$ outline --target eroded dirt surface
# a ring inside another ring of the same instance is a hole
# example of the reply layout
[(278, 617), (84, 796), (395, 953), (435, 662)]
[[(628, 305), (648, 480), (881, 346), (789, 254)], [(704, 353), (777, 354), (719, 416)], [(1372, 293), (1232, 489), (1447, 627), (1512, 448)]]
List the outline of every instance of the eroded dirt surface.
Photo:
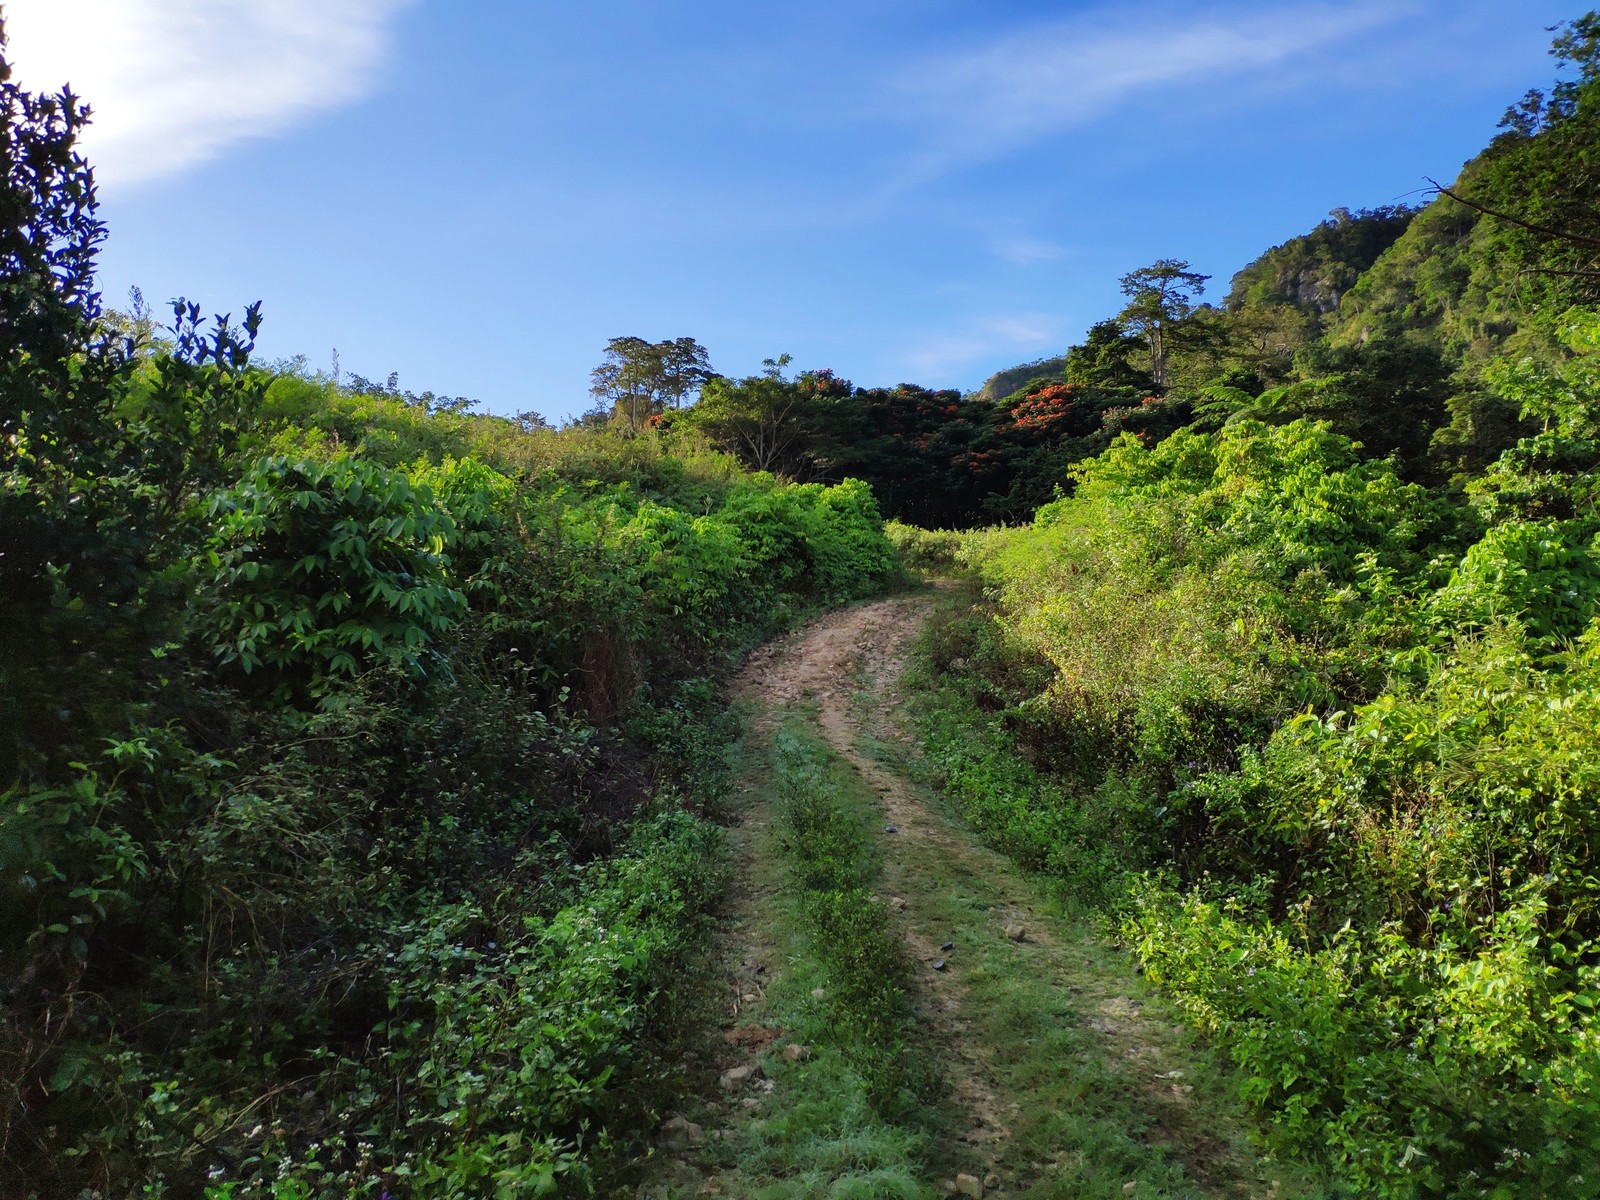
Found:
[[(1051, 1024), (1083, 1031), (1089, 1048), (1045, 1065), (1047, 1071), (1108, 1070), (1119, 1095), (1136, 1097), (1133, 1136), (1185, 1168), (1181, 1195), (1239, 1199), (1283, 1196), (1237, 1140), (1216, 1137), (1217, 1125), (1194, 1101), (1194, 1065), (1181, 1048), (1185, 1036), (1125, 961), (1050, 909), (1035, 881), (933, 803), (906, 771), (916, 752), (899, 723), (899, 687), (915, 637), (939, 600), (934, 594), (904, 595), (832, 613), (751, 655), (732, 690), (748, 706), (758, 739), (791, 713), (814, 709), (820, 733), (882, 801), (886, 860), (877, 901), (888, 906), (915, 962), (918, 1012), (961, 1120), (955, 1131), (991, 1197), (1064, 1197), (1081, 1194), (1073, 1181), (1084, 1149), (1042, 1140), (1037, 1116), (1059, 1102), (1060, 1090), (1040, 1090), (1039, 1059), (1002, 1035), (1003, 1009), (1021, 980), (1049, 989)], [(778, 865), (768, 780), (748, 778), (732, 827), (736, 865), (725, 905), (726, 998), (720, 1033), (702, 1071), (750, 1070), (761, 1051), (783, 1046), (786, 1035), (765, 1012), (765, 985), (782, 966), (775, 903), (785, 874)], [(726, 1075), (703, 1114), (706, 1143), (729, 1135), (732, 1122), (780, 1110), (785, 1097), (757, 1075), (745, 1093), (726, 1094)], [(735, 1179), (702, 1176), (686, 1159), (670, 1157), (636, 1195), (740, 1195)], [(1112, 1186), (1130, 1195), (1147, 1193), (1133, 1180)], [(952, 1191), (955, 1180), (929, 1181)]]
[[(925, 811), (907, 778), (860, 752), (863, 721), (859, 717), (863, 691), (885, 726), (889, 718), (883, 709), (905, 667), (911, 644), (927, 617), (933, 599), (926, 595), (895, 598), (832, 613), (788, 638), (762, 648), (750, 657), (737, 683), (736, 695), (762, 703), (769, 722), (784, 705), (810, 701), (818, 707), (818, 724), (831, 748), (855, 767), (881, 800), (887, 822), (899, 842), (922, 845), (954, 858), (972, 850), (972, 841)], [(885, 898), (898, 914), (914, 959), (924, 965), (923, 1008), (931, 1032), (946, 1044), (945, 1078), (970, 1123), (965, 1139), (976, 1144), (1006, 1140), (1007, 1134), (1000, 1104), (991, 1085), (981, 1039), (973, 1038), (954, 974), (931, 969), (941, 958), (940, 942), (919, 931), (914, 897), (896, 895)]]
[[(1208, 1130), (1204, 1116), (1192, 1109), (1176, 1027), (1149, 1015), (1131, 968), (1108, 973), (1083, 934), (1042, 910), (1037, 888), (1013, 863), (981, 844), (971, 830), (927, 807), (904, 767), (913, 749), (897, 721), (897, 687), (916, 635), (938, 599), (927, 593), (888, 599), (832, 613), (752, 654), (731, 690), (751, 707), (756, 734), (768, 734), (791, 706), (815, 706), (818, 727), (833, 750), (853, 766), (882, 802), (888, 842), (880, 902), (889, 905), (917, 964), (920, 1012), (963, 1123), (959, 1136), (991, 1170), (1000, 1195), (1016, 1195), (1047, 1182), (1055, 1162), (1015, 1152), (1009, 1144), (1028, 1104), (1039, 1101), (1017, 1085), (1016, 1064), (997, 1064), (991, 1035), (993, 1015), (976, 998), (961, 952), (979, 942), (1010, 947), (1006, 970), (1055, 983), (1064, 998), (1063, 1016), (1093, 1035), (1096, 1057), (1141, 1096), (1149, 1131), (1207, 1197), (1274, 1196), (1252, 1165)], [(762, 925), (763, 898), (781, 885), (782, 872), (761, 858), (772, 820), (769, 803), (752, 793), (733, 832), (738, 861), (728, 899), (727, 1003), (719, 1068), (748, 1060), (778, 1034), (759, 1026), (767, 965), (775, 962), (772, 930)], [(975, 897), (968, 916), (953, 920), (949, 900), (956, 889)]]

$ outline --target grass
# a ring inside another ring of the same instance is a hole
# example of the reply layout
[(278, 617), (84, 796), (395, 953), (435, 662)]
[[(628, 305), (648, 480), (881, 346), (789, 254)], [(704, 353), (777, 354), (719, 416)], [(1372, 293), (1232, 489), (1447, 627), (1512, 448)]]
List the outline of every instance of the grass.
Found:
[[(742, 1004), (735, 1028), (756, 1026), (775, 1038), (753, 1061), (774, 1089), (753, 1094), (754, 1106), (718, 1098), (689, 1115), (717, 1132), (692, 1157), (692, 1172), (657, 1172), (666, 1181), (653, 1195), (691, 1196), (712, 1182), (722, 1194), (773, 1200), (924, 1200), (939, 1193), (925, 1181), (938, 1161), (948, 1115), (938, 1100), (935, 1071), (909, 1035), (914, 1010), (906, 989), (907, 961), (886, 909), (872, 895), (883, 864), (877, 843), (884, 818), (873, 796), (810, 730), (804, 717), (792, 716), (774, 733), (748, 736), (740, 751), (741, 833), (747, 840), (751, 912), (738, 948), (763, 968), (751, 1002)], [(781, 1050), (796, 1043), (809, 1053), (803, 1061), (787, 1061)], [(723, 1046), (706, 1056), (717, 1068), (733, 1062)]]
[(829, 979), (830, 1039), (840, 1045), (865, 1082), (871, 1107), (890, 1121), (904, 1119), (920, 1108), (919, 1095), (930, 1091), (932, 1080), (906, 1042), (914, 1019), (907, 995), (909, 968), (904, 946), (874, 888), (882, 869), (881, 810), (851, 783), (859, 782), (822, 743), (795, 721), (778, 730), (776, 768), (785, 865), (810, 939), (810, 950), (823, 964)]
[[(731, 1050), (719, 1037), (701, 1067), (702, 1106), (686, 1114), (712, 1132), (653, 1196), (721, 1195), (776, 1200), (938, 1196), (957, 1172), (996, 1177), (989, 1195), (1055, 1200), (1138, 1196), (1174, 1200), (1315, 1197), (1329, 1194), (1303, 1173), (1262, 1157), (1231, 1066), (1182, 1022), (1092, 919), (1061, 904), (1048, 877), (1025, 870), (981, 841), (941, 791), (933, 766), (882, 717), (892, 700), (878, 680), (863, 679), (856, 690), (853, 745), (828, 746), (812, 708), (796, 704), (775, 728), (758, 724), (739, 749), (735, 836), (742, 868), (732, 957), (741, 958), (733, 1032), (771, 1040), (758, 1054)], [(721, 1095), (716, 1073), (745, 1061), (755, 1063), (773, 1088)], [(984, 718), (977, 709), (939, 714), (948, 722)], [(806, 1048), (801, 1062), (782, 1055), (790, 1043)], [(950, 690), (920, 700), (949, 705)], [(1008, 937), (1007, 926), (1021, 923), (1024, 938)]]

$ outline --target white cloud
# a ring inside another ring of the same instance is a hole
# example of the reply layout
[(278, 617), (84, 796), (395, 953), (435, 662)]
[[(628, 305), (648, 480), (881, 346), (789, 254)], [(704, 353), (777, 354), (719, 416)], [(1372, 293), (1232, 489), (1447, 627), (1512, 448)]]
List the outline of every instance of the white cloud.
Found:
[(1002, 238), (993, 245), (994, 253), (1003, 260), (1017, 266), (1027, 267), (1046, 262), (1060, 260), (1069, 254), (1068, 248), (1057, 243), (1023, 236)]
[(93, 123), (82, 142), (101, 182), (116, 187), (172, 175), (218, 155), (242, 140), (277, 134), (314, 113), (359, 99), (376, 84), (393, 15), (411, 0), (9, 0), (5, 5), (8, 52), (17, 80), (33, 90), (56, 90), (67, 83), (94, 108)]
[(1004, 354), (1019, 357), (1038, 353), (1055, 345), (1061, 339), (1062, 319), (1048, 314), (1026, 313), (997, 315), (975, 319), (960, 331), (927, 338), (901, 356), (904, 363), (916, 376), (939, 377)]
[(957, 163), (988, 158), (1100, 117), (1124, 103), (1141, 99), (1182, 106), (1195, 88), (1260, 71), (1327, 48), (1348, 37), (1392, 22), (1415, 11), (1415, 2), (1364, 0), (1355, 4), (1211, 5), (1200, 15), (1188, 9), (1118, 6), (1100, 15), (1051, 23), (1011, 32), (973, 48), (924, 59), (899, 75), (894, 85), (902, 115), (930, 124), (936, 132), (923, 169), (939, 170)]

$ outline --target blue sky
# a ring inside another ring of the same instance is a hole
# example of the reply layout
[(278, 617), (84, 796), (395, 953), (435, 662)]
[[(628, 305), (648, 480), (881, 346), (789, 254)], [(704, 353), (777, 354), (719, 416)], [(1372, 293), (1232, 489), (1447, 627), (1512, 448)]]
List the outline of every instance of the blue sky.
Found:
[(1545, 27), (1583, 12), (1583, 5), (1535, 0), (1434, 0), (1321, 3), (822, 0), (781, 6), (714, 0), (539, 3), (523, 0), (11, 0), (6, 6), (17, 75), (32, 87), (71, 81), (99, 110), (89, 143), (111, 232), (101, 283), (114, 304), (136, 283), (153, 302), (182, 294), (220, 312), (264, 301), (263, 353), (328, 364), (336, 346), (344, 370), (482, 401), (494, 412), (534, 409), (556, 419), (588, 407), (587, 378), (610, 336), (698, 337), (721, 372), (746, 375), (780, 351), (865, 384), (976, 387), (992, 371), (1060, 351), (1119, 305), (1116, 277), (1159, 257), (1186, 257), (1225, 294), (1228, 276), (1265, 248), (1311, 227), (1334, 206), (1365, 207), (1415, 198), (1427, 175), (1447, 179), (1491, 137), (1506, 104), (1552, 77)]

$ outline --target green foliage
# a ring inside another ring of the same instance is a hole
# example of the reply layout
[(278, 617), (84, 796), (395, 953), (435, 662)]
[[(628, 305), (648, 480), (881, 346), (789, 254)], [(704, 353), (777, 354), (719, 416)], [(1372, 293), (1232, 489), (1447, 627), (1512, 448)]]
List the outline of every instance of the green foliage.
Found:
[(1252, 418), (1273, 422), (1304, 418), (1327, 421), (1335, 431), (1357, 442), (1369, 457), (1395, 457), (1410, 475), (1421, 474), (1427, 465), (1433, 433), (1444, 421), (1448, 389), (1447, 372), (1437, 351), (1413, 343), (1373, 339), (1357, 349), (1316, 349), (1303, 352), (1301, 362), (1309, 377), (1252, 395), (1224, 387), (1207, 390), (1209, 402), (1197, 410), (1207, 417), (1223, 417), (1226, 423)]
[(147, 321), (102, 322), (91, 280), (99, 238), (90, 172), (71, 150), (82, 115), (70, 98), (39, 99), (0, 81), (6, 173), (0, 280), (0, 457), (0, 557), (11, 622), (0, 660), (0, 1081), (0, 1191), (22, 1195), (111, 1194), (306, 1197), (538, 1195), (600, 1187), (610, 1149), (648, 1126), (720, 881), (721, 842), (701, 815), (724, 787), (729, 721), (715, 683), (741, 649), (813, 607), (871, 592), (899, 572), (870, 491), (859, 482), (794, 487), (747, 473), (689, 433), (562, 431), (470, 413), (470, 403), (250, 364), (259, 312), (203, 327), (197, 307), (179, 303), (170, 337), (128, 346)]
[(1507, 117), (1506, 132), (1470, 162), (1449, 189), (1420, 210), (1398, 207), (1352, 213), (1341, 208), (1310, 233), (1275, 247), (1237, 273), (1224, 309), (1195, 303), (1202, 278), (1171, 258), (1123, 278), (1130, 303), (1114, 318), (1097, 322), (1065, 356), (1004, 371), (942, 416), (901, 430), (896, 444), (861, 445), (848, 470), (873, 484), (888, 515), (929, 527), (970, 527), (985, 519), (1016, 522), (1052, 499), (1070, 464), (1095, 456), (1124, 429), (1154, 441), (1187, 424), (1213, 428), (1227, 420), (1324, 420), (1373, 458), (1396, 456), (1406, 479), (1464, 482), (1535, 431), (1504, 379), (1485, 379), (1484, 370), (1496, 356), (1526, 356), (1550, 369), (1562, 363), (1561, 313), (1596, 300), (1597, 201), (1595, 23), (1592, 13), (1560, 27), (1553, 52), (1568, 74), (1546, 93), (1534, 92)]
[(735, 380), (716, 376), (705, 381), (698, 403), (678, 422), (704, 434), (716, 446), (737, 457), (753, 471), (777, 473), (789, 478), (806, 478), (814, 473), (816, 458), (825, 453), (830, 411), (835, 401), (852, 390), (848, 382), (835, 379), (830, 371), (808, 372), (791, 379), (783, 374), (791, 359), (787, 354), (765, 361), (762, 374)]
[(395, 929), (401, 940), (378, 969), (388, 1015), (374, 1030), (380, 1054), (335, 1065), (356, 1105), (344, 1118), (364, 1147), (352, 1167), (339, 1139), (247, 1158), (225, 1196), (269, 1195), (285, 1176), (299, 1181), (311, 1196), (360, 1190), (376, 1174), (432, 1196), (466, 1197), (513, 1192), (545, 1196), (592, 1179), (595, 1146), (605, 1145), (603, 1122), (619, 1085), (639, 1086), (650, 1058), (639, 1044), (662, 1014), (720, 884), (720, 843), (716, 828), (681, 811), (665, 810), (636, 822), (620, 855), (577, 872), (572, 901), (543, 920), (530, 915), (497, 938), (495, 914), (471, 900), (436, 906), (422, 923)]
[(1596, 692), (1592, 643), (1564, 674), (1552, 676), (1502, 638), (1464, 647), (1415, 698), (1386, 695), (1343, 720), (1303, 721), (1282, 728), (1267, 748), (1268, 764), (1245, 818), (1265, 822), (1279, 841), (1301, 847), (1300, 874), (1276, 918), (1247, 896), (1204, 885), (1184, 895), (1156, 885), (1142, 893), (1129, 924), (1151, 969), (1203, 1022), (1221, 1034), (1254, 1081), (1249, 1092), (1295, 1144), (1328, 1146), (1359, 1191), (1383, 1195), (1592, 1194), (1600, 1167), (1600, 1110), (1595, 1101), (1595, 909), (1588, 820), (1572, 807), (1592, 792)]
[(1600, 514), (1596, 493), (1596, 467), (1600, 465), (1600, 407), (1596, 403), (1600, 388), (1600, 315), (1575, 309), (1565, 316), (1558, 337), (1573, 357), (1553, 367), (1528, 358), (1493, 364), (1485, 375), (1507, 405), (1517, 404), (1520, 419), (1543, 426), (1536, 435), (1520, 439), (1479, 477), (1470, 481), (1466, 490), (1486, 521), (1509, 518), (1575, 520), (1592, 523)]
[(952, 530), (927, 530), (895, 520), (885, 523), (885, 533), (895, 552), (906, 567), (917, 570), (948, 571), (955, 567), (957, 554), (962, 540), (960, 532)]
[(1066, 355), (1062, 376), (1069, 384), (1102, 390), (1128, 398), (1135, 398), (1155, 390), (1157, 385), (1151, 373), (1134, 365), (1133, 358), (1141, 350), (1141, 342), (1121, 320), (1105, 320), (1090, 326), (1083, 343), (1072, 347)]
[(653, 343), (637, 337), (627, 336), (609, 339), (602, 364), (591, 374), (591, 392), (599, 403), (609, 407), (608, 418), (629, 432), (637, 432), (669, 410), (679, 410), (688, 395), (716, 377), (709, 364), (708, 352), (692, 338), (685, 337)]
[[(1573, 304), (1594, 301), (1593, 240), (1597, 233), (1594, 174), (1595, 122), (1600, 119), (1593, 51), (1593, 13), (1559, 27), (1552, 53), (1561, 65), (1577, 67), (1577, 76), (1559, 81), (1547, 96), (1534, 91), (1507, 117), (1507, 131), (1467, 165), (1449, 190), (1421, 211), (1399, 239), (1352, 288), (1342, 306), (1333, 338), (1348, 345), (1376, 334), (1400, 334), (1434, 344), (1473, 373), (1496, 355), (1531, 353), (1547, 362), (1556, 357), (1554, 336), (1559, 316)], [(1449, 441), (1471, 455), (1471, 466), (1482, 467), (1516, 438), (1517, 430), (1474, 389), (1462, 389), (1456, 398)]]
[(1054, 379), (1059, 377), (1066, 364), (1066, 356), (1055, 356), (1036, 360), (1000, 371), (991, 376), (971, 397), (979, 402), (992, 402), (1006, 396), (1014, 394), (1037, 379)]
[(1288, 305), (1319, 317), (1336, 312), (1344, 294), (1406, 230), (1417, 210), (1400, 205), (1354, 212), (1340, 207), (1309, 233), (1270, 249), (1233, 276), (1226, 304), (1229, 310)]
[(242, 372), (260, 318), (252, 305), (241, 328), (219, 318), (210, 334), (201, 330), (198, 309), (176, 301), (173, 344), (160, 366), (136, 370), (134, 348), (103, 323), (93, 275), (94, 257), (104, 237), (91, 171), (74, 148), (87, 114), (72, 94), (33, 95), (9, 81), (9, 67), (0, 60), (0, 212), (0, 555), (11, 634), (0, 643), (0, 781), (8, 785), (44, 757), (61, 773), (69, 761), (95, 755), (103, 728), (138, 689), (140, 670), (171, 633), (168, 611), (150, 598), (167, 590), (166, 570), (184, 561), (193, 544), (176, 525), (183, 507), (217, 479), (248, 421), (257, 382)]
[[(679, 811), (635, 822), (635, 809), (676, 782), (714, 800), (726, 735), (711, 679), (739, 648), (815, 606), (865, 593), (896, 576), (897, 564), (864, 484), (785, 486), (763, 476), (728, 479), (658, 458), (643, 479), (699, 492), (699, 514), (644, 495), (634, 482), (570, 484), (548, 469), (520, 478), (456, 457), (405, 474), (345, 453), (318, 460), (236, 457), (234, 481), (175, 518), (209, 525), (193, 562), (162, 582), (166, 625), (156, 674), (111, 740), (107, 770), (31, 775), (8, 794), (0, 825), (11, 976), (28, 982), (6, 998), (7, 1117), (21, 1169), (64, 1181), (139, 1179), (182, 1192), (220, 1171), (234, 1195), (343, 1195), (408, 1181), (432, 1194), (478, 1196), (498, 1188), (565, 1189), (591, 1177), (619, 1132), (636, 1128), (678, 1011), (666, 979), (686, 969), (718, 879), (709, 827)], [(48, 997), (67, 986), (83, 997), (67, 1016)], [(620, 456), (642, 439), (614, 440)]]
[(1162, 259), (1148, 266), (1124, 275), (1118, 283), (1128, 302), (1116, 318), (1121, 331), (1144, 340), (1149, 373), (1154, 386), (1159, 389), (1167, 387), (1169, 361), (1192, 313), (1209, 277), (1190, 270), (1187, 262), (1174, 259)]
[[(66, 970), (88, 958), (88, 939), (102, 922), (126, 916), (133, 907), (135, 890), (149, 877), (148, 853), (116, 819), (123, 798), (113, 783), (109, 786), (87, 770), (63, 789), (13, 789), (1, 796), (0, 853), (6, 863), (24, 871), (11, 877), (0, 904), (9, 928), (30, 931), (27, 940), (6, 945), (4, 963), (10, 976), (44, 962)], [(144, 743), (127, 743), (115, 748), (119, 754), (150, 753)]]
[(894, 388), (858, 388), (850, 406), (833, 405), (828, 460), (834, 468), (867, 480), (887, 514), (928, 526), (970, 523), (980, 503), (988, 480), (981, 478), (999, 463), (992, 459), (991, 429), (1004, 410), (1000, 403), (965, 399), (956, 391), (902, 384)]
[[(1075, 907), (1091, 907), (1114, 898), (1127, 871), (1130, 848), (1159, 828), (1141, 803), (1139, 794), (1119, 778), (1108, 776), (1090, 793), (1069, 794), (1043, 765), (1037, 752), (1018, 755), (1021, 714), (994, 714), (995, 692), (982, 680), (986, 670), (1005, 669), (1006, 653), (992, 628), (968, 618), (935, 628), (925, 638), (921, 651), (934, 673), (938, 692), (923, 715), (922, 732), (929, 758), (962, 815), (988, 842), (1026, 867), (1047, 873), (1063, 885), (1062, 896)], [(1081, 748), (1086, 765), (1093, 751)]]
[[(1596, 16), (1563, 26), (1554, 50), (1571, 75), (1512, 109), (1504, 134), (1426, 209), (1340, 216), (1240, 273), (1227, 312), (1195, 304), (1203, 280), (1172, 259), (1124, 278), (1130, 306), (1062, 358), (1030, 366), (1003, 395), (853, 386), (825, 371), (712, 381), (698, 345), (619, 339), (599, 384), (628, 433), (470, 414), (470, 402), (250, 364), (259, 310), (236, 324), (179, 301), (168, 337), (101, 312), (92, 270), (102, 237), (75, 98), (25, 93), (0, 69), (0, 556), (9, 625), (0, 660), (1, 1191), (242, 1196), (541, 1194), (600, 1186), (606, 1148), (648, 1124), (650, 1090), (719, 874), (717, 838), (691, 809), (717, 800), (725, 735), (713, 680), (738, 649), (805, 612), (892, 583), (906, 562), (971, 569), (989, 591), (985, 616), (942, 631), (929, 652), (950, 677), (928, 731), (933, 755), (974, 824), (1084, 905), (1113, 912), (1161, 985), (1226, 1043), (1286, 1144), (1329, 1156), (1362, 1195), (1576, 1196), (1600, 1193), (1596, 728), (1600, 730), (1600, 317), (1594, 316)], [(880, 1113), (907, 1110), (922, 1083), (903, 1052), (905, 965), (871, 892), (873, 843), (812, 749), (790, 737), (780, 757), (797, 888), (836, 988), (849, 1064)], [(959, 536), (882, 527), (888, 512), (949, 527), (1036, 514), (1027, 526)]]
[(1502, 363), (1487, 373), (1544, 432), (1522, 440), (1468, 488), (1475, 512), (1399, 477), (1322, 423), (1234, 421), (1209, 435), (1183, 429), (1151, 449), (1129, 436), (1075, 469), (1075, 493), (1042, 508), (1031, 527), (968, 535), (959, 554), (986, 584), (992, 609), (936, 639), (925, 652), (950, 678), (927, 728), (930, 748), (967, 815), (994, 842), (1057, 878), (1075, 901), (1113, 913), (1150, 972), (1241, 1064), (1245, 1090), (1292, 1152), (1324, 1154), (1357, 1194), (1381, 1196), (1589, 1196), (1600, 1190), (1600, 1085), (1594, 1012), (1600, 1001), (1600, 907), (1593, 856), (1600, 744), (1600, 570), (1595, 566), (1593, 315), (1571, 314), (1564, 337), (1575, 358), (1555, 366)]
[(237, 666), (246, 676), (261, 668), (282, 699), (297, 694), (321, 695), (335, 676), (353, 676), (376, 665), (401, 666), (420, 676), (437, 643), (465, 611), (464, 597), (448, 585), (445, 549), (455, 537), (453, 521), (403, 477), (370, 464), (344, 460), (322, 464), (273, 458), (251, 464), (236, 487), (218, 494), (209, 505), (205, 564), (209, 571), (202, 602), (212, 617), (211, 646), (224, 666)]
[(1518, 622), (1532, 639), (1570, 639), (1584, 631), (1600, 597), (1600, 546), (1574, 545), (1558, 523), (1515, 521), (1492, 529), (1469, 549), (1449, 581), (1432, 599), (1432, 607), (1441, 619), (1463, 629), (1483, 629), (1503, 618)]

